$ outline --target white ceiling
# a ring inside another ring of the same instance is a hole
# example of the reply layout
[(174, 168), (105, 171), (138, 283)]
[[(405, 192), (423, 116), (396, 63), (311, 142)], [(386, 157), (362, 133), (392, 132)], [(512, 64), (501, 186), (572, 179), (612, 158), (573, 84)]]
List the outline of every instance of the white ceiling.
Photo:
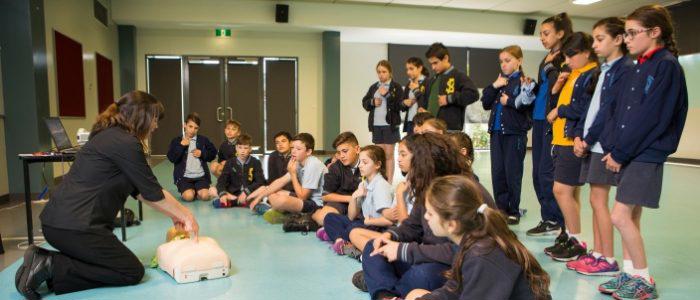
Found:
[(484, 11), (492, 11), (531, 14), (535, 13), (548, 14), (555, 14), (561, 12), (567, 12), (570, 16), (597, 18), (609, 16), (622, 16), (631, 12), (636, 8), (643, 5), (654, 4), (670, 5), (685, 1), (686, 0), (661, 0), (657, 1), (647, 0), (605, 0), (589, 5), (574, 5), (571, 0), (328, 0), (322, 2), (345, 3), (371, 3), (380, 5), (395, 6), (413, 6), (439, 8), (449, 8), (464, 9)]

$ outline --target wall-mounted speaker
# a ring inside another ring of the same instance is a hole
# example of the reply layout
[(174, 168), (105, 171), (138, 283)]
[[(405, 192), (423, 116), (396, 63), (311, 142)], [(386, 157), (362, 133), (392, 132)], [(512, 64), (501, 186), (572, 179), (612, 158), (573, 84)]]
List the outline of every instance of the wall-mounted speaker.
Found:
[(275, 21), (278, 23), (288, 23), (289, 13), (289, 5), (283, 4), (277, 4), (276, 7)]
[(537, 20), (533, 19), (525, 19), (524, 27), (523, 30), (523, 34), (526, 35), (533, 35), (535, 32), (536, 27), (537, 23)]

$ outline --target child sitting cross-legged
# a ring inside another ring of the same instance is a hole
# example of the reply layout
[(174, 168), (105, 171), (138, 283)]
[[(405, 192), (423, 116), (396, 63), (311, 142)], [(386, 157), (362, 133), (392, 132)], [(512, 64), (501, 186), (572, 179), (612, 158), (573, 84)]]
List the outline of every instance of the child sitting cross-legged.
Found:
[(265, 180), (261, 163), (257, 158), (250, 156), (252, 139), (248, 134), (243, 134), (238, 137), (236, 148), (236, 157), (229, 160), (224, 166), (222, 173), (217, 182), (217, 189), (220, 191), (219, 198), (213, 201), (214, 207), (219, 208), (237, 206), (246, 206), (249, 195), (254, 191), (265, 183)]
[(370, 145), (362, 148), (359, 157), (359, 169), (361, 174), (365, 179), (359, 184), (358, 188), (353, 194), (349, 204), (347, 216), (335, 213), (328, 213), (324, 219), (324, 227), (329, 240), (333, 242), (332, 249), (339, 255), (348, 254), (354, 246), (350, 243), (349, 232), (355, 228), (365, 228), (382, 233), (388, 227), (394, 224), (395, 217), (390, 215), (395, 210), (391, 210), (393, 197), (392, 188), (385, 178), (385, 155), (383, 149), (375, 145)]

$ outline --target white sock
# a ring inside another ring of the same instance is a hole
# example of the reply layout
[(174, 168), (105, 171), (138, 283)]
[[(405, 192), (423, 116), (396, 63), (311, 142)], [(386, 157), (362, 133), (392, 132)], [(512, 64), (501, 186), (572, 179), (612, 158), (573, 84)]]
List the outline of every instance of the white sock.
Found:
[(633, 262), (631, 260), (625, 259), (623, 261), (623, 270), (625, 273), (632, 274), (633, 270), (634, 270), (633, 266)]
[(632, 274), (634, 276), (638, 276), (643, 278), (649, 282), (651, 282), (648, 266), (647, 268), (641, 269), (633, 269)]
[(616, 263), (614, 262), (616, 261), (614, 257), (605, 257), (605, 260), (610, 264)]
[(593, 251), (591, 254), (592, 254), (592, 255), (595, 259), (599, 259), (602, 255), (601, 253)]

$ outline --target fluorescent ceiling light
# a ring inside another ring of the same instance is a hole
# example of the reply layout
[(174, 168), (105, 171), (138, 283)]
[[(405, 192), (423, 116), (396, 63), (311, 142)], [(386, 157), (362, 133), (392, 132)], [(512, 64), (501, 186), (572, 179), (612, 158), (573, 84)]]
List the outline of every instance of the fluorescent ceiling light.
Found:
[(589, 5), (598, 2), (602, 1), (600, 0), (573, 0), (573, 4), (580, 5)]

